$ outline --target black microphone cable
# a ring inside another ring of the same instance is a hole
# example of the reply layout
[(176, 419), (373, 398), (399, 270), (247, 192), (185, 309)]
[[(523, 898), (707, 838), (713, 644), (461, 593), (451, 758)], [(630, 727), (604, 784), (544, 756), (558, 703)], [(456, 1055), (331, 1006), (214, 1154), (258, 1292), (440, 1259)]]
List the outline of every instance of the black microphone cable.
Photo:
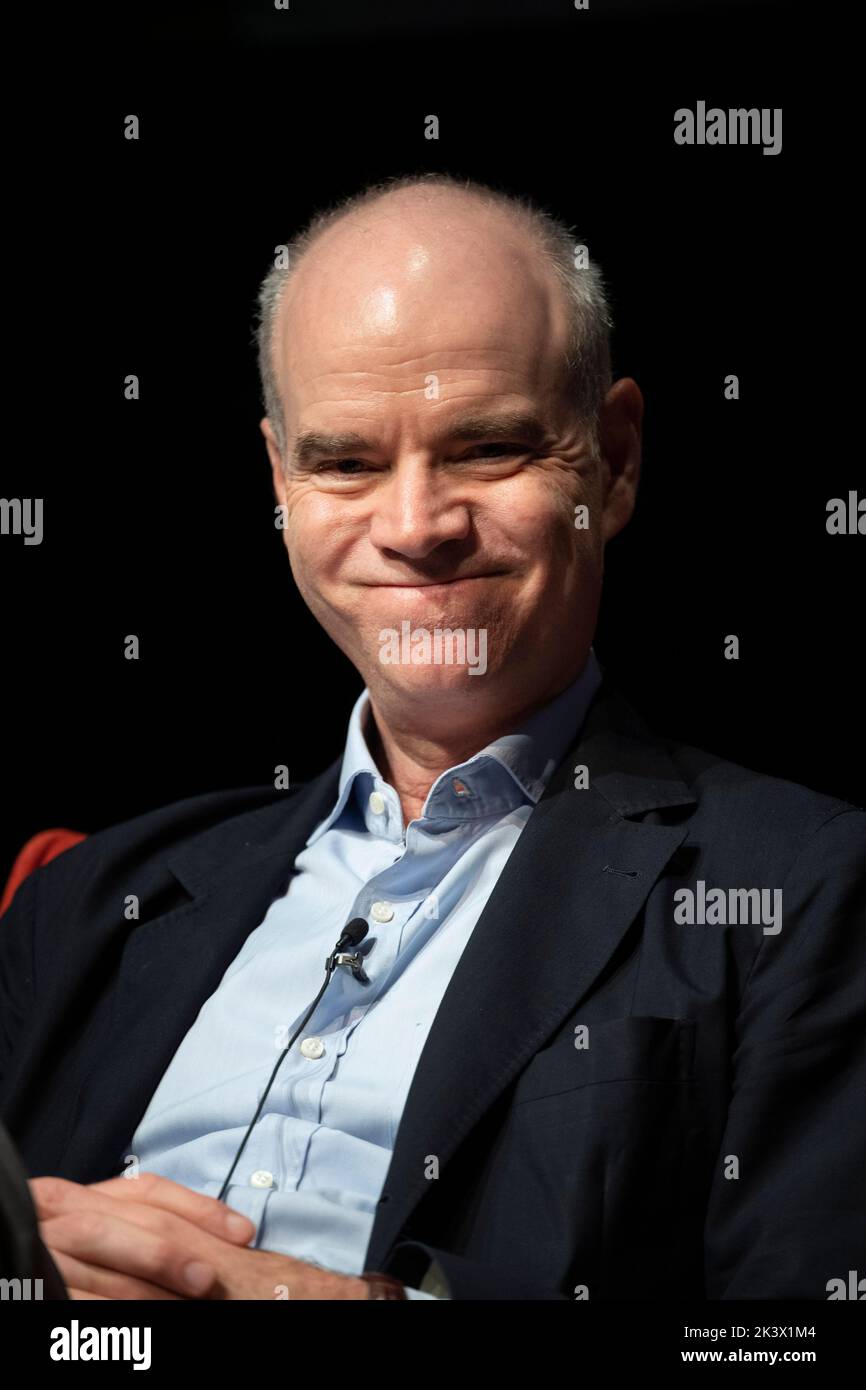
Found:
[(326, 974), (322, 986), (299, 1026), (278, 1059), (258, 1106), (237, 1152), (217, 1198), (218, 1202), (223, 1200), (238, 1162), (261, 1111), (280, 1066), (292, 1045), (303, 1030), (325, 991), (337, 966), (348, 966), (354, 976), (363, 983), (369, 982), (363, 970), (360, 956), (353, 950), (368, 933), (370, 925), (362, 918), (358, 917), (349, 922), (343, 931), (333, 951), (326, 961)]

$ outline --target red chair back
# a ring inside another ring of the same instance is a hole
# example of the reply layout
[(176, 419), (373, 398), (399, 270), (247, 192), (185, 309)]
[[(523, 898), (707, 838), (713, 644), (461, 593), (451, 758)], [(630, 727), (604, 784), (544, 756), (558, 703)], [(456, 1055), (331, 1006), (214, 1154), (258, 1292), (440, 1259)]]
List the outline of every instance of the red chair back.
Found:
[(21, 881), (36, 869), (41, 867), (60, 854), (86, 838), (86, 834), (63, 828), (56, 828), (39, 832), (27, 841), (17, 855), (7, 881), (0, 903), (0, 916), (6, 911)]

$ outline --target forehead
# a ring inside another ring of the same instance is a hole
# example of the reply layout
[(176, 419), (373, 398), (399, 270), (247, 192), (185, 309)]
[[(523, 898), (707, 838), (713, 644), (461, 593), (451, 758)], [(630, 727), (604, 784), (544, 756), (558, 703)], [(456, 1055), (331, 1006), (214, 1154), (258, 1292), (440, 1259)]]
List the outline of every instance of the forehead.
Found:
[(482, 397), (489, 394), (522, 398), (543, 396), (559, 375), (568, 332), (566, 304), (546, 260), (532, 240), (501, 221), (482, 217), (457, 220), (394, 216), (389, 220), (335, 228), (310, 250), (288, 283), (275, 330), (275, 361), (290, 430), (309, 413), (361, 400), (385, 404), (417, 393), (420, 401), (428, 400), (431, 375), (441, 390)]

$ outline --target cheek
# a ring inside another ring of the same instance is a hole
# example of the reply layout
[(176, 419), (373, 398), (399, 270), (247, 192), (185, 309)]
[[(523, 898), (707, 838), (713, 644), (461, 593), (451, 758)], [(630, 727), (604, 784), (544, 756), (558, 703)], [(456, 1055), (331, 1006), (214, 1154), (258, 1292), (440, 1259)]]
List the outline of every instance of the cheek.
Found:
[(560, 572), (585, 556), (592, 543), (588, 532), (576, 530), (573, 490), (560, 485), (530, 486), (528, 478), (521, 486), (503, 493), (490, 517), (491, 527), (505, 543), (506, 552), (521, 558), (526, 571)]
[(341, 529), (333, 499), (309, 485), (300, 485), (287, 494), (287, 522), (284, 534), (285, 542), (293, 567), (308, 573), (325, 572), (339, 543)]
[[(555, 486), (547, 491), (541, 502), (536, 494), (532, 508), (525, 499), (521, 512), (511, 511), (506, 523), (517, 551), (524, 557), (527, 573), (520, 606), (536, 607), (552, 624), (561, 623), (563, 613), (592, 604), (601, 584), (603, 543), (598, 524), (593, 525), (593, 511), (585, 490)], [(576, 526), (575, 506), (580, 506), (578, 498), (586, 501), (589, 507), (588, 526)]]
[(491, 509), (501, 527), (518, 541), (523, 537), (530, 544), (541, 544), (545, 537), (567, 534), (574, 529), (575, 505), (590, 502), (590, 490), (583, 479), (570, 470), (549, 463), (523, 469), (498, 487)]

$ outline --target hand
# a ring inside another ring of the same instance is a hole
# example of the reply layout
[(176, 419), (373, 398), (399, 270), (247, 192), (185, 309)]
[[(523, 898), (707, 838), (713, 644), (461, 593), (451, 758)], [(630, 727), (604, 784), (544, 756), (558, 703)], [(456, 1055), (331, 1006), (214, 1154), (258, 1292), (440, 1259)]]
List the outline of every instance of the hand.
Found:
[(286, 1297), (293, 1299), (367, 1299), (369, 1291), (364, 1280), (322, 1269), (277, 1253), (245, 1248), (255, 1231), (253, 1224), (221, 1203), (156, 1174), (142, 1173), (136, 1179), (116, 1178), (90, 1186), (50, 1177), (29, 1180), (42, 1237), (69, 1289), (71, 1297), (81, 1299), (253, 1299)]

